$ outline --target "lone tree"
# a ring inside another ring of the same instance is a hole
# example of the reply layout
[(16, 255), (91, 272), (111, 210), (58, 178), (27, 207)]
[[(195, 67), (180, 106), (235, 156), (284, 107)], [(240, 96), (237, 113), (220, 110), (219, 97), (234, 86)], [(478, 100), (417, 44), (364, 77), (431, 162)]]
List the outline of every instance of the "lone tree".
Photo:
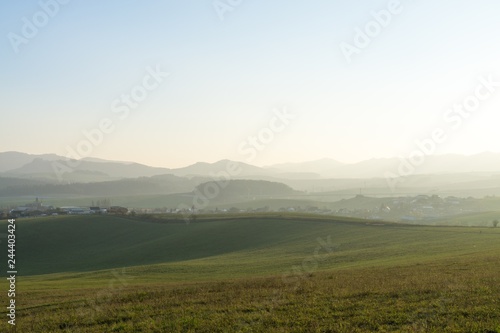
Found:
[(497, 227), (497, 226), (499, 223), (499, 221), (497, 220), (495, 220), (492, 222), (493, 226), (493, 227)]

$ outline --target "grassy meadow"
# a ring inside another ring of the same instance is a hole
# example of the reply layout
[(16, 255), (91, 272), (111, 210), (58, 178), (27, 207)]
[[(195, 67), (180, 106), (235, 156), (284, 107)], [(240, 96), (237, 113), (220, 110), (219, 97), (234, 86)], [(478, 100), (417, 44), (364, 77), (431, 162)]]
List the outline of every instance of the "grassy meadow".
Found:
[[(22, 332), (500, 332), (500, 228), (414, 226), (330, 217), (318, 217), (296, 214), (239, 214), (216, 217), (200, 217), (189, 223), (166, 216), (154, 219), (111, 216), (85, 216), (21, 219), (17, 221), (16, 257), (18, 269), (16, 297), (17, 310), (16, 329)], [(0, 332), (13, 331), (5, 318), (0, 323)], [(0, 293), (0, 303), (7, 304), (7, 292)], [(0, 284), (5, 292), (9, 288), (5, 280)], [(2, 220), (0, 228), (7, 230), (6, 223)], [(6, 308), (2, 307), (2, 316), (6, 318)], [(3, 241), (2, 252), (7, 252)]]

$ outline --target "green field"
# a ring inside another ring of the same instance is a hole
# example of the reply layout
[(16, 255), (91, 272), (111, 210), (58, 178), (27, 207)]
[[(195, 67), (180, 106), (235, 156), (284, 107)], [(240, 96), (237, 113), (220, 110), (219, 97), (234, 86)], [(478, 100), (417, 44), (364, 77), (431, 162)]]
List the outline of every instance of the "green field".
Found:
[(488, 227), (493, 226), (492, 221), (496, 220), (500, 220), (500, 212), (496, 211), (490, 212), (474, 213), (464, 214), (459, 216), (442, 218), (433, 221), (434, 224), (444, 226), (448, 225), (463, 226), (477, 226)]
[[(16, 228), (18, 273), (16, 298), (17, 310), (17, 331), (23, 332), (409, 332), (500, 332), (500, 228), (412, 226), (350, 219), (289, 214), (246, 215), (199, 217), (192, 223), (177, 221), (166, 216), (154, 219), (108, 216), (35, 218), (18, 220)], [(12, 331), (7, 323), (5, 306), (2, 306), (1, 332)], [(8, 304), (6, 292), (1, 292), (0, 303)], [(6, 221), (1, 221), (0, 228), (7, 230)], [(1, 282), (2, 290), (8, 290), (7, 282)], [(8, 254), (3, 241), (2, 253)], [(6, 272), (5, 259), (1, 267)]]

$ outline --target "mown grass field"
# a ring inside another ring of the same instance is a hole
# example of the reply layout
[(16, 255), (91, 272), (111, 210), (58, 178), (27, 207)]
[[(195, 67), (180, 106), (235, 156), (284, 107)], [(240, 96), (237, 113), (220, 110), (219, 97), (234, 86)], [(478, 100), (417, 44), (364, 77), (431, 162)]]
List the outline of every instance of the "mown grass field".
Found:
[[(17, 220), (17, 261), (19, 271), (16, 296), (17, 332), (500, 332), (500, 228), (436, 227), (373, 223), (327, 217), (316, 218), (294, 214), (262, 215), (242, 215), (207, 219), (202, 217), (191, 223), (176, 222), (167, 218), (153, 221), (110, 216), (38, 218)], [(12, 332), (3, 306), (0, 332)], [(0, 303), (7, 304), (7, 282), (1, 282)], [(0, 227), (6, 230), (6, 223), (2, 221)]]

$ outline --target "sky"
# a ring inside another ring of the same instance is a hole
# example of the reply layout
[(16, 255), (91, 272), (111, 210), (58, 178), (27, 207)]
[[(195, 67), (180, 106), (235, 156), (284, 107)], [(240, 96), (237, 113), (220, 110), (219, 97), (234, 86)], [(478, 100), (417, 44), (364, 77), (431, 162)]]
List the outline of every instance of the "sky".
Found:
[(448, 0), (335, 1), (331, 0), (304, 1), (224, 0), (142, 1), (134, 0), (59, 0), (23, 1), (7, 0), (0, 3), (0, 108), (1, 112), (0, 151), (19, 151), (34, 154), (53, 153), (74, 158), (95, 157), (113, 160), (132, 161), (154, 166), (181, 167), (200, 161), (213, 162), (223, 159), (239, 160), (259, 166), (329, 158), (348, 163), (374, 158), (399, 157), (407, 158), (417, 151), (428, 154), (500, 152), (498, 125), (500, 105), (500, 83), (499, 2), (492, 0), (460, 2)]

